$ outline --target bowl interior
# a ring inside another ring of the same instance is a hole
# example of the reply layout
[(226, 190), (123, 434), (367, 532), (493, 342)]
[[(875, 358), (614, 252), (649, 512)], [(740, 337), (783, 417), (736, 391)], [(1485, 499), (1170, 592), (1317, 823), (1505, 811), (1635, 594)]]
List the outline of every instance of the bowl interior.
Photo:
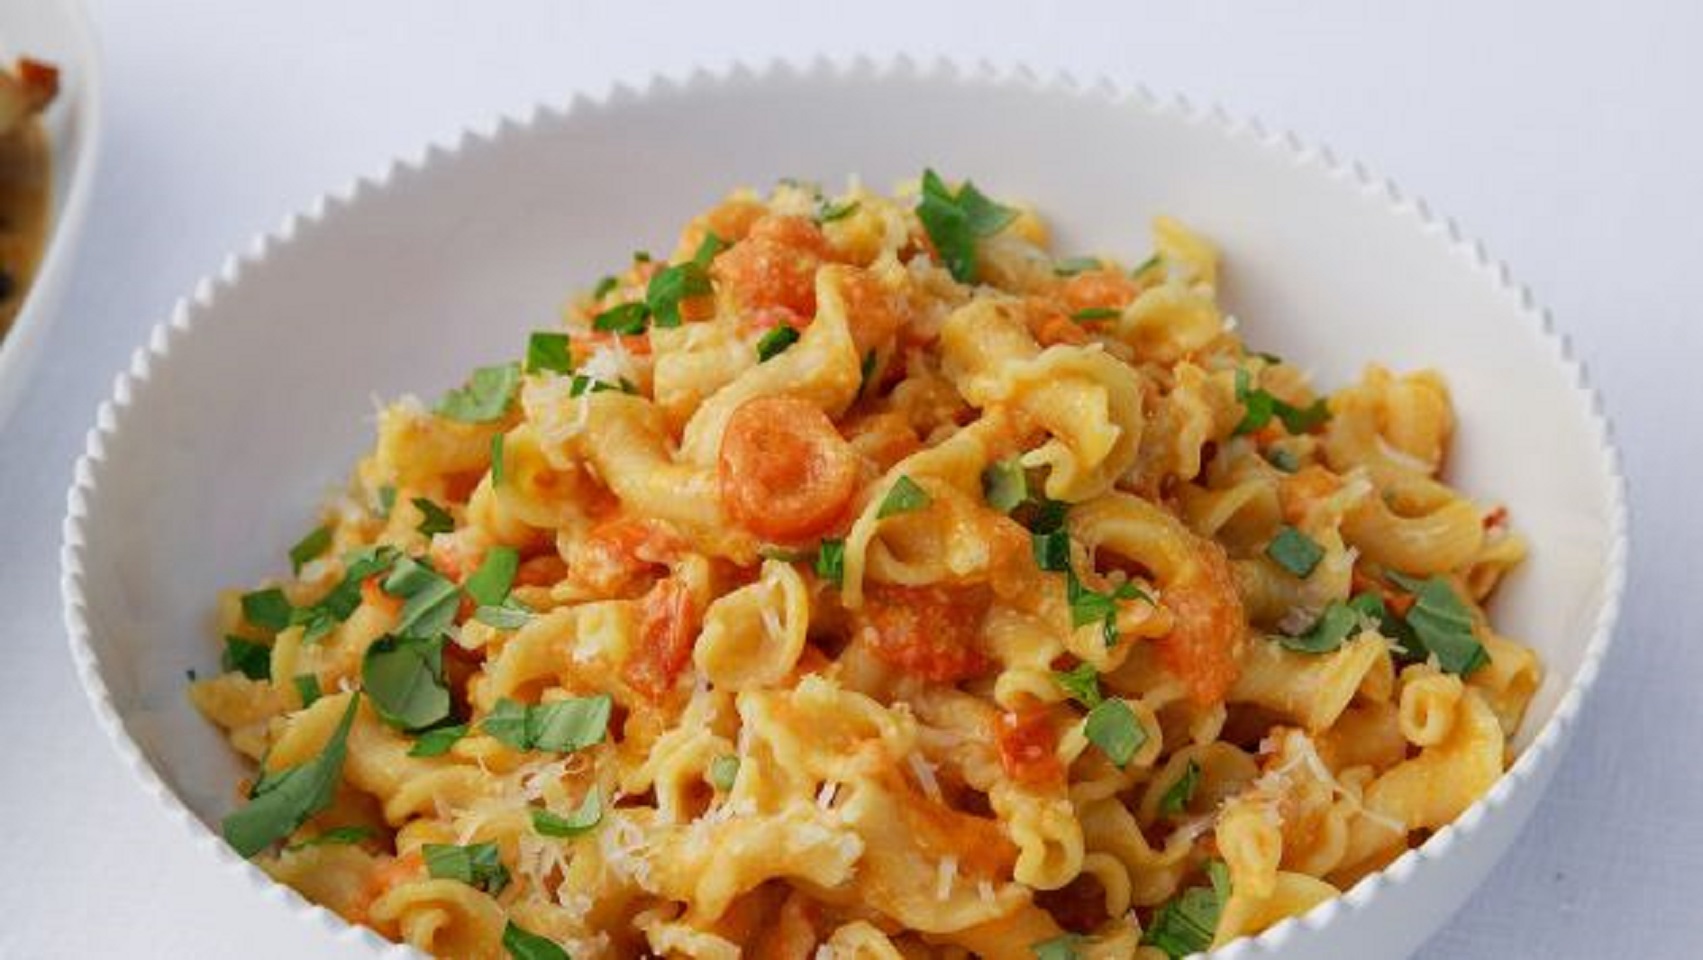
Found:
[(466, 143), (455, 159), (438, 154), (298, 228), (298, 237), (188, 309), (193, 332), (176, 334), (130, 401), (94, 470), (83, 557), (91, 644), (119, 717), (166, 784), (210, 826), (229, 809), (237, 766), (220, 737), (186, 703), (183, 671), (217, 669), (211, 610), (216, 591), (278, 572), (325, 491), (339, 485), (372, 436), (373, 397), (412, 392), (431, 398), (477, 365), (518, 357), (528, 331), (551, 324), (563, 299), (642, 248), (668, 251), (678, 224), (732, 187), (792, 175), (836, 184), (852, 174), (883, 190), (928, 166), (1033, 204), (1050, 217), (1061, 252), (1113, 252), (1134, 263), (1148, 254), (1148, 218), (1169, 212), (1214, 238), (1226, 253), (1225, 295), (1252, 345), (1299, 361), (1326, 387), (1346, 383), (1369, 361), (1445, 371), (1461, 420), (1451, 479), (1479, 498), (1507, 502), (1532, 558), (1507, 584), (1494, 611), (1500, 629), (1539, 648), (1549, 671), (1518, 743), (1529, 744), (1575, 678), (1604, 602), (1613, 526), (1612, 483), (1586, 397), (1517, 296), (1437, 226), (1351, 175), (1301, 161), (1274, 139), (1128, 100), (1010, 85), (819, 73), (700, 84), (573, 110)]

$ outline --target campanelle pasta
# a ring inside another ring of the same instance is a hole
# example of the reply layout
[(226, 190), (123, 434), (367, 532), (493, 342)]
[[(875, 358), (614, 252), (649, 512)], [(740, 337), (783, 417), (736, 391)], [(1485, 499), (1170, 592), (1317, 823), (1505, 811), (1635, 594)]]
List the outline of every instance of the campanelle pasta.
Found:
[(191, 685), (192, 700), (258, 768), (222, 829), (231, 845), (307, 897), (390, 938), (450, 957), (1178, 957), (1256, 932), (1334, 896), (1455, 818), (1497, 780), (1542, 668), (1531, 650), (1491, 629), (1481, 605), (1525, 552), (1501, 508), (1474, 503), (1443, 480), (1455, 419), (1442, 377), (1369, 367), (1360, 382), (1324, 396), (1285, 360), (1247, 349), (1216, 301), (1221, 265), (1208, 241), (1161, 217), (1152, 258), (1131, 270), (1102, 259), (1055, 259), (1040, 219), (929, 175), (899, 198), (785, 182), (766, 197), (743, 191), (689, 222), (669, 261), (642, 256), (569, 306), (562, 327), (532, 335), (524, 361), (480, 369), (431, 408), (408, 397), (382, 410), (375, 447), (291, 556), (292, 576), (218, 602), (225, 672)]

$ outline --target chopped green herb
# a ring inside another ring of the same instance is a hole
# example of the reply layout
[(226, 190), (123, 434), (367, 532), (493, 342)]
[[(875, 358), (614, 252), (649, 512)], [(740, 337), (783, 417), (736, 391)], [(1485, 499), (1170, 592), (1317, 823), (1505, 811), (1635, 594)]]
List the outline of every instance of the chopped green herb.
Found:
[(1275, 413), (1287, 431), (1293, 435), (1301, 435), (1307, 433), (1331, 419), (1327, 401), (1319, 397), (1306, 407), (1295, 407), (1280, 400), (1275, 402), (1274, 407)]
[(1389, 571), (1389, 579), (1415, 596), (1415, 602), (1403, 619), (1425, 650), (1437, 657), (1438, 665), (1446, 672), (1466, 676), (1490, 663), (1489, 654), (1474, 633), (1471, 613), (1446, 580), (1437, 575), (1422, 581)]
[(270, 588), (245, 594), (241, 598), (242, 615), (249, 623), (275, 633), (287, 629), (291, 624), (294, 609), (281, 589)]
[(488, 549), (479, 567), (463, 584), (463, 588), (478, 606), (500, 606), (507, 597), (519, 565), (519, 555), (515, 548), (507, 546), (494, 546)]
[(784, 351), (799, 340), (800, 335), (797, 329), (785, 323), (781, 323), (772, 328), (759, 339), (756, 345), (756, 351), (759, 363), (766, 362)]
[(1069, 933), (1032, 944), (1031, 949), (1035, 960), (1081, 960), (1077, 948), (1085, 938), (1080, 934)]
[(1277, 355), (1269, 352), (1253, 351), (1249, 355), (1260, 359), (1270, 366), (1281, 365), (1284, 361)]
[(350, 698), (342, 717), (318, 755), (304, 763), (262, 775), (249, 802), (222, 821), (221, 832), (227, 842), (246, 859), (292, 833), (310, 818), (330, 805), (340, 778), (347, 750), (347, 737), (354, 721), (359, 695), (354, 693)]
[(1054, 274), (1066, 277), (1101, 268), (1102, 264), (1098, 258), (1085, 256), (1062, 259), (1054, 263)]
[(843, 583), (844, 540), (839, 538), (824, 538), (818, 551), (815, 564), (815, 571), (820, 578), (838, 587)]
[(877, 511), (877, 519), (883, 519), (897, 515), (921, 510), (930, 504), (932, 498), (926, 491), (907, 475), (900, 475), (885, 495)]
[(1292, 474), (1298, 471), (1300, 467), (1300, 460), (1298, 455), (1290, 449), (1281, 447), (1270, 447), (1264, 453), (1264, 457), (1273, 467), (1282, 472)]
[(1280, 566), (1293, 575), (1303, 579), (1310, 576), (1322, 559), (1325, 551), (1318, 543), (1294, 527), (1284, 524), (1265, 549), (1265, 554)]
[(379, 716), (392, 726), (409, 731), (426, 729), (445, 720), (450, 714), (451, 697), (443, 675), (443, 637), (402, 637), (385, 635), (372, 643), (365, 652), (362, 663), (362, 685)]
[(531, 816), (534, 829), (539, 835), (562, 838), (573, 837), (587, 833), (601, 822), (603, 811), (599, 793), (594, 787), (584, 797), (578, 808), (566, 816), (560, 816), (544, 809), (532, 809)]
[(1199, 765), (1195, 760), (1189, 759), (1181, 776), (1168, 787), (1161, 798), (1159, 809), (1162, 814), (1169, 816), (1175, 816), (1184, 812), (1193, 798), (1196, 790), (1201, 772)]
[(501, 860), (499, 847), (494, 841), (463, 846), (448, 844), (424, 844), (421, 850), (429, 874), (432, 878), (455, 880), (495, 896), (510, 883), (510, 874)]
[(290, 851), (317, 846), (348, 845), (358, 844), (375, 836), (375, 831), (370, 827), (357, 825), (333, 828), (306, 840), (287, 845), (285, 849)]
[(530, 932), (508, 919), (505, 925), (502, 937), (502, 944), (512, 960), (571, 960), (569, 954), (552, 940)]
[(709, 783), (718, 790), (724, 792), (731, 791), (736, 781), (740, 766), (739, 756), (730, 754), (716, 757), (710, 764), (707, 773)]
[(1069, 316), (1073, 321), (1082, 322), (1089, 322), (1113, 319), (1121, 316), (1122, 311), (1116, 308), (1108, 307), (1089, 307), (1074, 312)]
[(437, 728), (421, 733), (408, 752), (409, 757), (436, 757), (447, 753), (453, 745), (465, 736), (469, 729), (468, 724), (463, 723)]
[(506, 434), (499, 432), (492, 435), (490, 446), (490, 473), (493, 486), (499, 486), (503, 484), (505, 477), (505, 456), (504, 451)]
[(1161, 263), (1163, 257), (1158, 253), (1154, 253), (1149, 257), (1130, 271), (1131, 278), (1138, 278)]
[(1357, 629), (1362, 619), (1362, 613), (1338, 601), (1332, 601), (1306, 632), (1296, 636), (1279, 636), (1278, 641), (1284, 648), (1301, 653), (1321, 654), (1337, 650)]
[(593, 289), (592, 296), (594, 301), (600, 301), (618, 286), (618, 279), (612, 275), (606, 275), (600, 279)]
[(571, 340), (567, 333), (538, 331), (531, 334), (528, 341), (525, 367), (526, 373), (551, 372), (569, 375), (573, 370)]
[(990, 464), (982, 471), (981, 478), (984, 497), (990, 507), (1007, 514), (1028, 499), (1027, 473), (1019, 457), (1014, 456)]
[(860, 382), (857, 397), (861, 398), (871, 385), (877, 362), (877, 354), (875, 348), (871, 347), (866, 352), (860, 365)]
[(1092, 709), (1098, 706), (1103, 700), (1098, 681), (1099, 674), (1091, 664), (1084, 662), (1068, 671), (1054, 671), (1052, 675), (1055, 683), (1073, 699), (1086, 708)]
[(270, 659), (271, 651), (269, 647), (240, 637), (225, 636), (225, 649), (221, 660), (222, 668), (226, 671), (236, 671), (253, 680), (270, 680)]
[(1402, 663), (1423, 661), (1427, 654), (1412, 628), (1403, 620), (1387, 609), (1381, 596), (1375, 592), (1368, 591), (1356, 595), (1349, 600), (1348, 606), (1370, 621), (1381, 635), (1395, 642), (1394, 655)]
[(681, 264), (670, 265), (653, 275), (647, 287), (646, 303), (656, 325), (663, 328), (678, 327), (681, 323), (680, 304), (686, 300), (712, 293), (713, 287), (708, 272), (709, 264), (725, 244), (711, 232), (706, 235), (691, 261)]
[(380, 509), (380, 517), (387, 520), (393, 510), (397, 494), (396, 488), (392, 485), (382, 485), (378, 491), (378, 497)]
[(476, 608), (473, 619), (500, 630), (516, 630), (526, 625), (532, 618), (534, 612), (510, 596), (503, 604), (495, 606), (481, 606)]
[(395, 547), (374, 545), (351, 551), (343, 557), (345, 569), (342, 580), (315, 603), (307, 607), (294, 610), (290, 622), (304, 627), (303, 642), (312, 643), (327, 635), (337, 624), (343, 622), (360, 606), (362, 583), (369, 578), (385, 572), (394, 564), (400, 553)]
[(635, 263), (649, 263), (653, 258), (649, 251), (642, 250), (635, 250), (632, 254), (632, 258)]
[(449, 419), (471, 423), (482, 423), (497, 420), (507, 412), (520, 378), (520, 367), (515, 362), (475, 369), (466, 385), (448, 392), (436, 405), (434, 412)]
[(311, 673), (297, 675), (292, 678), (292, 683), (301, 699), (304, 709), (312, 705), (324, 696), (317, 674)]
[(1088, 588), (1072, 571), (1067, 571), (1067, 597), (1071, 610), (1073, 627), (1078, 627), (1116, 616), (1117, 601), (1138, 599), (1151, 600), (1135, 583), (1125, 582), (1117, 586), (1112, 593), (1105, 593)]
[(816, 220), (820, 223), (830, 223), (846, 218), (858, 210), (861, 202), (855, 200), (835, 203), (831, 203), (824, 199), (819, 205), (816, 215)]
[(1045, 533), (1035, 533), (1031, 535), (1033, 557), (1040, 570), (1055, 572), (1070, 572), (1070, 538), (1068, 532), (1062, 528)]
[(593, 326), (595, 330), (615, 333), (621, 335), (636, 335), (644, 333), (650, 316), (650, 310), (646, 303), (636, 301), (616, 305), (595, 315), (593, 319)]
[(1141, 941), (1143, 945), (1156, 947), (1173, 960), (1177, 960), (1209, 949), (1214, 939), (1222, 909), (1230, 894), (1227, 870), (1221, 861), (1212, 861), (1207, 868), (1213, 887), (1191, 887), (1175, 898), (1165, 903), (1155, 915)]
[(290, 549), (289, 554), (293, 574), (299, 575), (304, 565), (324, 554), (332, 542), (332, 532), (329, 526), (320, 526), (304, 537)]
[(1062, 529), (1070, 506), (1067, 502), (1043, 498), (1036, 506), (1027, 523), (1030, 530), (1035, 533), (1045, 533)]
[(1147, 742), (1149, 735), (1126, 702), (1121, 699), (1111, 698), (1102, 701), (1089, 711), (1085, 721), (1084, 732), (1088, 740), (1100, 748), (1113, 763), (1121, 769), (1129, 763), (1137, 751)]
[(1259, 431), (1268, 425), (1274, 416), (1281, 421), (1291, 435), (1304, 435), (1330, 419), (1330, 414), (1327, 402), (1322, 397), (1305, 407), (1297, 407), (1278, 398), (1262, 388), (1253, 388), (1251, 375), (1244, 369), (1238, 368), (1235, 377), (1235, 397), (1245, 408), (1244, 416), (1234, 430), (1234, 435), (1239, 436)]
[(446, 510), (425, 497), (416, 497), (410, 501), (422, 514), (422, 519), (416, 529), (423, 535), (429, 537), (439, 533), (450, 533), (456, 528), (453, 516)]
[(770, 544), (764, 544), (758, 548), (757, 553), (762, 559), (773, 560), (789, 563), (800, 562), (811, 558), (812, 554), (807, 551), (792, 549)]
[(408, 638), (435, 638), (452, 626), (459, 607), (460, 593), (455, 584), (440, 575), (428, 565), (411, 557), (401, 557), (382, 585), (384, 592), (405, 599), (394, 631), (397, 636)]
[(606, 693), (590, 697), (576, 697), (546, 704), (524, 705), (508, 699), (501, 699), (480, 726), (483, 731), (516, 750), (542, 750), (558, 752), (570, 752), (601, 742), (605, 737), (613, 701)]
[(925, 170), (922, 182), (922, 196), (917, 213), (942, 261), (955, 279), (962, 283), (975, 283), (979, 278), (976, 247), (978, 239), (992, 236), (1005, 228), (1017, 217), (1017, 211), (992, 202), (968, 181), (954, 194), (933, 170)]

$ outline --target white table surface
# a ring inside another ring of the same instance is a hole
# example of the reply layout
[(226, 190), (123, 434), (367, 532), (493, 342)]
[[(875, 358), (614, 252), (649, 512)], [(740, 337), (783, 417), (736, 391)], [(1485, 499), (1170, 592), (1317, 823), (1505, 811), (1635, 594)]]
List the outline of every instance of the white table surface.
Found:
[(1703, 727), (1702, 513), (1694, 493), (1703, 474), (1703, 400), (1695, 373), (1703, 359), (1703, 132), (1697, 121), (1703, 6), (1681, 2), (1604, 4), (1380, 4), (1311, 0), (1105, 4), (1069, 23), (1040, 7), (982, 1), (957, 12), (918, 2), (842, 4), (838, 13), (805, 16), (806, 3), (452, 3), (417, 0), (298, 0), (279, 2), (91, 0), (107, 55), (107, 149), (72, 295), (17, 415), (0, 432), (0, 609), (6, 610), (0, 813), (8, 839), (0, 883), (0, 957), (353, 956), (235, 883), (142, 796), (98, 731), (68, 663), (60, 621), (56, 559), (64, 487), (96, 405), (145, 331), (225, 255), (323, 191), (475, 120), (660, 70), (826, 52), (984, 57), (1144, 83), (1289, 128), (1369, 164), (1456, 218), (1538, 292), (1588, 363), (1613, 415), (1631, 479), (1635, 551), (1620, 635), (1565, 766), (1514, 851), (1423, 956), (1428, 958), (1697, 956), (1703, 931), (1696, 879), (1703, 864), (1703, 765), (1693, 759)]

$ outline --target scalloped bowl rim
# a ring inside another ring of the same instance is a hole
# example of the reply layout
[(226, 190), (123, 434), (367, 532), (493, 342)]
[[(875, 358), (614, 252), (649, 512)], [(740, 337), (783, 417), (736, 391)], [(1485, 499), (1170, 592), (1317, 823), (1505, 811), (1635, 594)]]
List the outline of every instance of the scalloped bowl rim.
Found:
[(946, 57), (923, 61), (902, 55), (887, 59), (818, 57), (805, 64), (779, 57), (754, 68), (740, 61), (715, 69), (696, 67), (682, 76), (656, 72), (640, 87), (619, 80), (598, 93), (575, 93), (565, 104), (536, 103), (521, 116), (504, 113), (393, 160), (381, 174), (361, 176), (327, 193), (271, 231), (253, 238), (243, 253), (228, 256), (215, 275), (201, 279), (190, 296), (177, 301), (169, 319), (154, 326), (100, 406), (68, 491), (60, 561), (63, 610), (72, 658), (100, 725), (142, 787), (203, 851), (244, 878), (256, 892), (321, 925), (335, 937), (396, 957), (418, 954), (309, 901), (236, 854), (167, 786), (124, 727), (100, 672), (84, 612), (83, 571), (84, 519), (97, 465), (105, 460), (106, 438), (115, 434), (135, 393), (146, 389), (155, 363), (165, 360), (171, 346), (273, 250), (299, 242), (372, 195), (392, 190), (432, 165), (545, 123), (564, 123), (581, 111), (609, 110), (702, 88), (724, 88), (756, 80), (827, 78), (838, 80), (889, 79), (1010, 87), (1106, 100), (1183, 123), (1208, 124), (1228, 139), (1252, 137), (1256, 144), (1332, 177), (1348, 177), (1383, 196), (1391, 213), (1444, 243), (1450, 255), (1485, 277), (1554, 351), (1571, 387), (1586, 399), (1590, 425), (1607, 470), (1610, 548), (1604, 560), (1602, 602), (1575, 675), (1542, 728), (1488, 792), (1450, 824), (1336, 897), (1251, 937), (1241, 938), (1209, 954), (1217, 960), (1266, 956), (1287, 945), (1300, 931), (1324, 928), (1343, 913), (1361, 911), (1472, 836), (1538, 773), (1550, 753), (1563, 750), (1613, 639), (1624, 587), (1628, 552), (1626, 483), (1609, 419), (1582, 363), (1528, 290), (1457, 225), (1357, 162), (1346, 162), (1290, 132), (1269, 132), (1257, 119), (1237, 119), (1218, 105), (1200, 110), (1181, 95), (1162, 100), (1146, 87), (1099, 77), (1086, 84), (1068, 72), (1038, 73), (1024, 65), (979, 61), (967, 68)]

